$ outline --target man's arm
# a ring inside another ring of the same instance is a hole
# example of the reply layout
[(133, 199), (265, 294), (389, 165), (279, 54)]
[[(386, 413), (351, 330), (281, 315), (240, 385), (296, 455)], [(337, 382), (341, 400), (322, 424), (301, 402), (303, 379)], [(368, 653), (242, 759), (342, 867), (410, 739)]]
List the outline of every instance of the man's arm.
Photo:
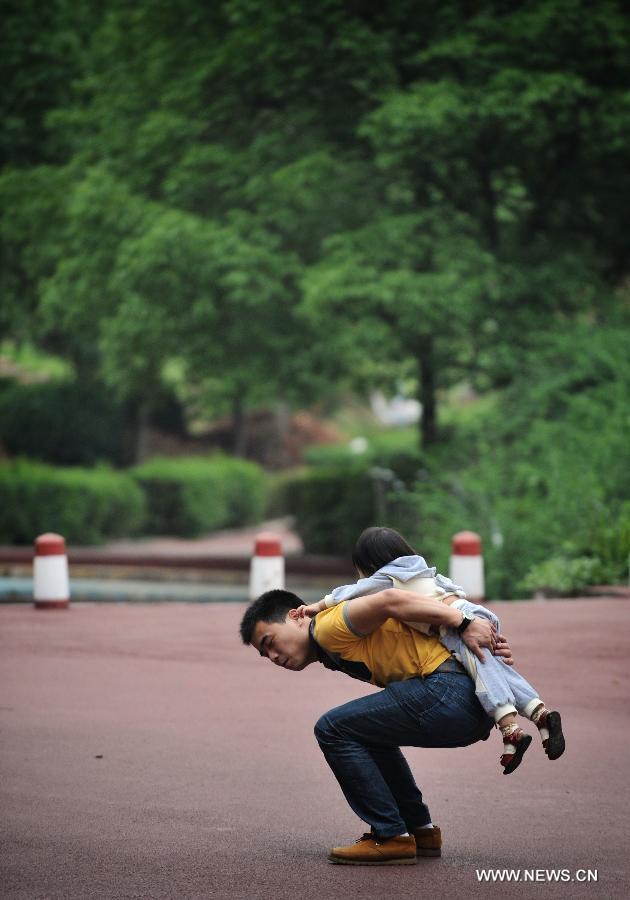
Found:
[[(353, 599), (348, 605), (346, 613), (354, 631), (363, 635), (369, 634), (390, 618), (403, 622), (414, 622), (456, 628), (462, 624), (464, 616), (460, 610), (441, 601), (398, 589), (392, 588), (370, 595)], [(494, 649), (497, 632), (488, 620), (475, 618), (462, 634), (462, 638), (471, 651), (483, 662), (483, 647)]]

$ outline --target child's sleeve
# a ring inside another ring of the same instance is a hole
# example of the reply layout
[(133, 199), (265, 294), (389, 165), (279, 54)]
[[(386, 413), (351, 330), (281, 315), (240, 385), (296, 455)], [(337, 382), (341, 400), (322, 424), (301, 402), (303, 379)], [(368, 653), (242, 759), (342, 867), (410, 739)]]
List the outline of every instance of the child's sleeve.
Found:
[(487, 619), (494, 625), (499, 633), (501, 629), (500, 621), (494, 612), (483, 606), (475, 603), (470, 610), (469, 608), (469, 614)]
[[(367, 578), (360, 579), (356, 583), (337, 587), (325, 598), (327, 607), (332, 606), (344, 600), (348, 600), (374, 593), (383, 590), (392, 586), (392, 580), (390, 577), (377, 572), (373, 575)], [(331, 598), (330, 603), (327, 598)]]
[(448, 594), (455, 594), (462, 599), (466, 599), (466, 595), (464, 589), (460, 586), (456, 584), (449, 578), (438, 573), (435, 577), (435, 581), (436, 585)]

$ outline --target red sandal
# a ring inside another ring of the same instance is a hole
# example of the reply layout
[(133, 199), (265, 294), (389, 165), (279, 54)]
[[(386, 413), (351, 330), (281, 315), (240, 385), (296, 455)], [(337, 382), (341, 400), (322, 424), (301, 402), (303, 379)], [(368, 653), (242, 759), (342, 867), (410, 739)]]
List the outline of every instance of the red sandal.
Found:
[(519, 766), (525, 752), (531, 743), (532, 737), (521, 729), (519, 727), (511, 733), (503, 738), (504, 742), (504, 752), (500, 760), (500, 764), (504, 767), (503, 774), (510, 774)]

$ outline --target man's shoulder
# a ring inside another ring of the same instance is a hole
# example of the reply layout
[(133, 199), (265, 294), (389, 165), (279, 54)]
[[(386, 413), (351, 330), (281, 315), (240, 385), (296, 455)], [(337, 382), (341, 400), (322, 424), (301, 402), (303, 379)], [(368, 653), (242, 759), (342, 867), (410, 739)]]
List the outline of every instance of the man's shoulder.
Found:
[(318, 613), (314, 620), (313, 627), (313, 635), (316, 641), (323, 646), (327, 646), (330, 641), (338, 641), (353, 636), (349, 628), (346, 620), (345, 609), (348, 601), (343, 601)]
[(363, 633), (356, 628), (352, 621), (352, 600), (346, 600), (317, 614), (314, 620), (314, 637), (320, 644), (329, 639), (336, 639), (347, 640), (353, 644), (368, 641), (380, 632), (393, 631), (399, 632), (404, 631), (412, 631), (408, 625), (393, 618), (389, 618), (368, 634)]
[(310, 635), (316, 646), (316, 650), (319, 661), (328, 668), (339, 671), (365, 682), (372, 682), (372, 674), (366, 663), (366, 655), (364, 647), (365, 638), (359, 638), (350, 631), (343, 614), (342, 603), (319, 613), (310, 624)]

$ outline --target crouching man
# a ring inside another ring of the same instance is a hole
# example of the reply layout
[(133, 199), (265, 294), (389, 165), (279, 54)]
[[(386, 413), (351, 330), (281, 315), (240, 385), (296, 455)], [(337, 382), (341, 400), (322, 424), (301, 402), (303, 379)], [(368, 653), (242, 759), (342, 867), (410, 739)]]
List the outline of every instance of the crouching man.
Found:
[(467, 620), (460, 611), (437, 601), (394, 588), (344, 602), (318, 614), (312, 621), (297, 614), (302, 601), (292, 593), (280, 590), (266, 592), (247, 608), (239, 628), (243, 642), (252, 645), (263, 658), (294, 672), (316, 662), (384, 689), (326, 712), (315, 725), (315, 736), (351, 808), (371, 828), (356, 843), (331, 849), (329, 859), (334, 863), (383, 865), (414, 864), (417, 856), (440, 856), (441, 836), (399, 747), (462, 747), (486, 738), (493, 724), (477, 700), (472, 680), (435, 635), (428, 635), (404, 625), (405, 620), (459, 629), (468, 647), (483, 662), (482, 648), (488, 647), (511, 663), (510, 647), (486, 619)]

